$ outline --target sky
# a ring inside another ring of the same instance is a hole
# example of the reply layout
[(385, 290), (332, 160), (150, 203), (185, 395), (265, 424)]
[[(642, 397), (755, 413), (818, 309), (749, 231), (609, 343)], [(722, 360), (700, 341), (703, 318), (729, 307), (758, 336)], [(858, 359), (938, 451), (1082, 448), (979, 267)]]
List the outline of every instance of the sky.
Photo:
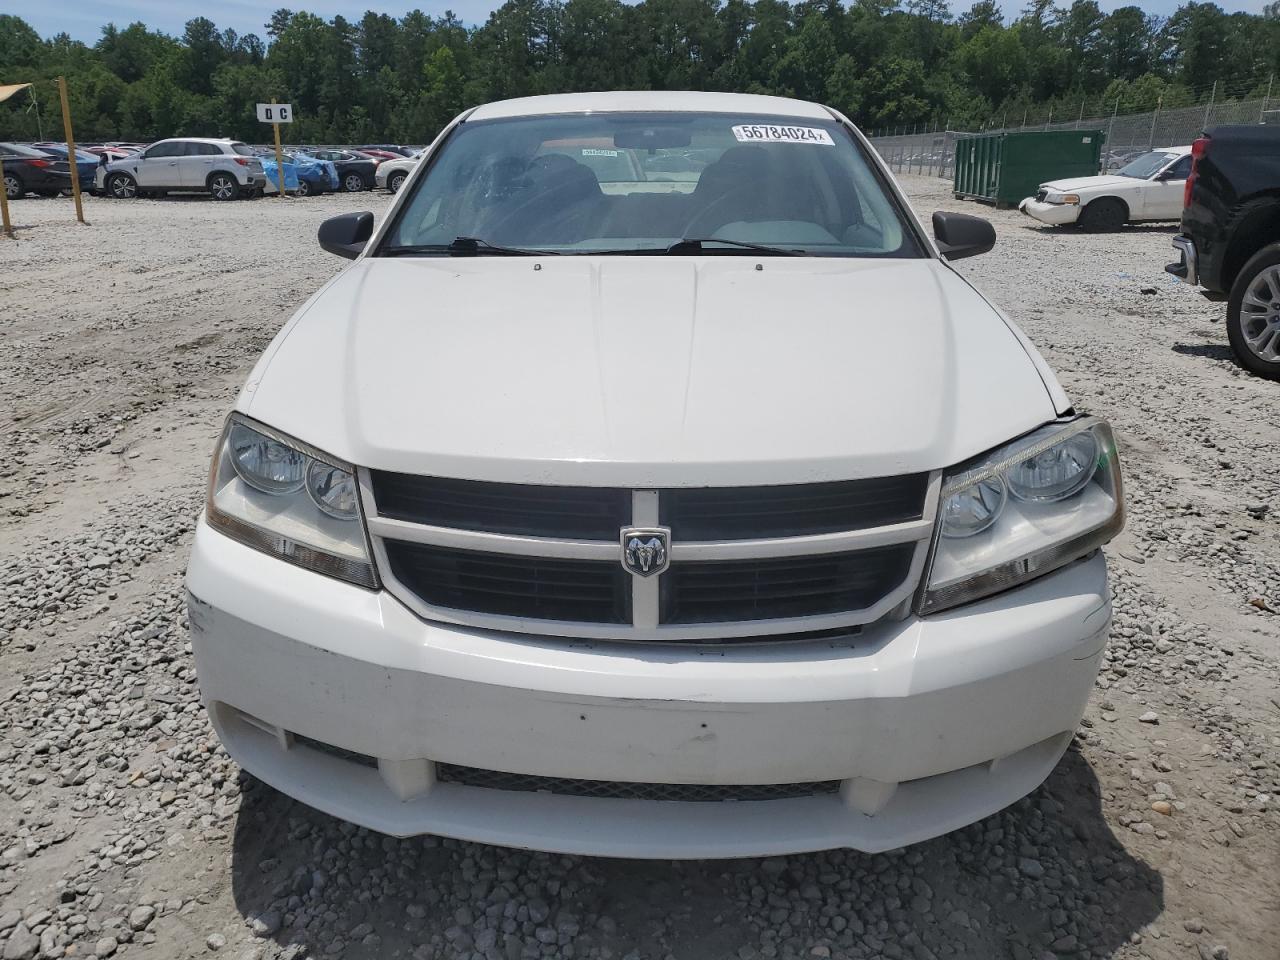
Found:
[[(339, 14), (355, 21), (369, 8), (398, 17), (415, 8), (435, 16), (450, 8), (465, 23), (480, 24), (502, 0), (334, 0), (220, 0), (216, 5), (203, 0), (62, 0), (56, 3), (23, 4), (12, 9), (46, 38), (64, 30), (74, 38), (89, 43), (97, 41), (102, 26), (110, 21), (121, 27), (140, 20), (152, 28), (180, 36), (185, 21), (200, 15), (208, 16), (220, 29), (231, 28), (242, 34), (255, 33), (265, 39), (264, 25), (273, 10), (283, 7), (313, 12), (327, 19)], [(1129, 0), (1151, 13), (1167, 16), (1180, 5), (1180, 0)], [(1266, 0), (1216, 0), (1226, 10), (1260, 13)], [(1015, 14), (1024, 4), (1023, 0), (1003, 0), (1006, 15)], [(1104, 12), (1125, 5), (1127, 0), (1100, 0)], [(952, 0), (952, 12), (961, 12), (970, 5), (969, 0)], [(0, 0), (0, 12), (4, 10), (8, 0)]]

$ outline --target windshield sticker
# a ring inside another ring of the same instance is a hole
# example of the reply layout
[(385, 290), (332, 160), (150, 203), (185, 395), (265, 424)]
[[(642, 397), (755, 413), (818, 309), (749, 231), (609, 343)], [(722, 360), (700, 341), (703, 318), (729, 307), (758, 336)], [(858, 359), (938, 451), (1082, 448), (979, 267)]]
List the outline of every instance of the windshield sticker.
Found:
[(733, 126), (732, 131), (737, 141), (746, 143), (753, 142), (805, 143), (810, 144), (835, 145), (827, 130), (819, 128), (755, 124)]
[(619, 151), (606, 149), (594, 148), (583, 148), (581, 152), (582, 156), (587, 157), (608, 157), (615, 158), (619, 156)]

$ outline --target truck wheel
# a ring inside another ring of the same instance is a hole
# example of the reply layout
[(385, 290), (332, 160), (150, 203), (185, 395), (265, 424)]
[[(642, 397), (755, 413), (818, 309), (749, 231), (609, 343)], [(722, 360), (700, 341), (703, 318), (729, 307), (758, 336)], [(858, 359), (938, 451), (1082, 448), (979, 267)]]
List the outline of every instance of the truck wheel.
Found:
[(1247, 262), (1238, 275), (1231, 289), (1227, 312), (1227, 329), (1230, 345), (1239, 364), (1256, 375), (1273, 380), (1280, 380), (1280, 243), (1274, 243), (1264, 247)]
[(1092, 232), (1097, 232), (1118, 230), (1128, 221), (1128, 206), (1117, 198), (1103, 197), (1090, 202), (1081, 213), (1078, 223), (1081, 229)]

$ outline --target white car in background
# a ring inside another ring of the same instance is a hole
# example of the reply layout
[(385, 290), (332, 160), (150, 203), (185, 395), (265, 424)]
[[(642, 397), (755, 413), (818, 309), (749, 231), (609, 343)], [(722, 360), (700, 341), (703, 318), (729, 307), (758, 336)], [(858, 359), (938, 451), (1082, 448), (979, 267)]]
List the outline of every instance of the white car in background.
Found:
[(392, 193), (397, 193), (418, 162), (418, 156), (396, 160), (386, 161), (378, 165), (375, 175), (376, 187), (387, 189)]
[(372, 212), (342, 214), (320, 225), (320, 246), (354, 261), (289, 320), (250, 375), (220, 438), (187, 573), (191, 634), (203, 700), (224, 746), (245, 770), (312, 806), (389, 835), (428, 833), (546, 851), (653, 858), (737, 857), (842, 847), (882, 852), (978, 821), (1027, 794), (1049, 775), (1075, 735), (1104, 655), (1112, 609), (1102, 545), (1122, 528), (1124, 509), (1115, 442), (1105, 422), (1077, 411), (1029, 340), (949, 263), (992, 249), (992, 225), (961, 213), (935, 212), (929, 237), (865, 137), (823, 105), (757, 95), (630, 91), (527, 98), (477, 107), (460, 116), (433, 145), (430, 165), (398, 194), (377, 230)]
[(252, 149), (242, 142), (228, 139), (200, 138), (175, 138), (157, 141), (138, 153), (100, 164), (96, 172), (95, 191), (117, 199), (130, 199), (144, 195), (162, 195), (169, 192), (207, 192), (213, 199), (223, 201), (260, 195), (265, 187), (265, 173), (261, 162)]
[(1075, 224), (1085, 229), (1096, 230), (1116, 229), (1128, 223), (1179, 219), (1182, 211), (1185, 182), (1191, 170), (1191, 146), (1162, 147), (1139, 156), (1114, 174), (1064, 179), (1041, 184), (1035, 196), (1026, 198), (1018, 207), (1023, 213), (1046, 224), (1055, 225)]

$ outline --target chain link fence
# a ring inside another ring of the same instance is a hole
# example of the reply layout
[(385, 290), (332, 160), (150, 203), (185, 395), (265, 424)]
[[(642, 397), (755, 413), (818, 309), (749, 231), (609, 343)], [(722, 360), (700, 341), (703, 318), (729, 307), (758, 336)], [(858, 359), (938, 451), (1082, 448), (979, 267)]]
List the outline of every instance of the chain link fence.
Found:
[[(1240, 100), (1154, 111), (1141, 114), (1081, 117), (1077, 120), (986, 130), (981, 133), (1085, 129), (1101, 129), (1107, 134), (1102, 159), (1102, 172), (1110, 172), (1123, 166), (1136, 156), (1157, 147), (1188, 145), (1206, 129), (1219, 125), (1236, 124), (1280, 123), (1280, 98), (1263, 98), (1254, 100)], [(871, 143), (893, 171), (954, 179), (955, 140), (974, 134), (962, 131), (937, 130), (871, 138)]]

